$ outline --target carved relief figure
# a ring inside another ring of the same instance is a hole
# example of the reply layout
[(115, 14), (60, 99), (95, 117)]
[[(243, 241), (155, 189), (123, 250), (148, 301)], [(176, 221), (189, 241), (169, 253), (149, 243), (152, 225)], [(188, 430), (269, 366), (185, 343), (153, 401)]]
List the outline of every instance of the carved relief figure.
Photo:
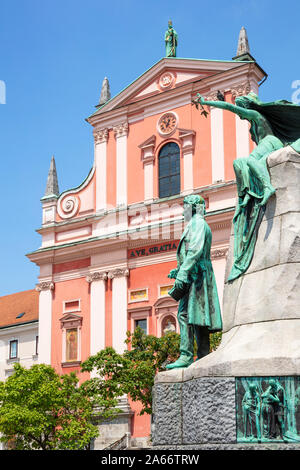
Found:
[(263, 437), (273, 439), (279, 436), (283, 441), (285, 436), (285, 418), (284, 414), (285, 410), (285, 393), (283, 387), (274, 379), (269, 380), (269, 386), (265, 392), (261, 395), (262, 401)]
[(242, 404), (243, 412), (244, 434), (244, 438), (256, 439), (260, 441), (261, 437), (260, 424), (260, 413), (261, 409), (260, 402), (260, 397), (256, 385), (251, 383), (243, 398)]

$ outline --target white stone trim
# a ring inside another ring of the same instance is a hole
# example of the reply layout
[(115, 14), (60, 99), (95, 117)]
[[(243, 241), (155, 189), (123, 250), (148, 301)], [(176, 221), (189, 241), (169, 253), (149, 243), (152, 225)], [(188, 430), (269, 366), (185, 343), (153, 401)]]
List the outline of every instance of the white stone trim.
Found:
[[(80, 299), (76, 298), (78, 299), (64, 300), (63, 303), (63, 314), (68, 313), (77, 312), (81, 311), (81, 299), (79, 298)], [(73, 302), (79, 302), (79, 307), (71, 310), (66, 310), (66, 303), (70, 303)]]
[(38, 363), (51, 364), (51, 349), (52, 327), (52, 288), (47, 289), (41, 289), (39, 296), (39, 314), (38, 335), (39, 339), (38, 350), (39, 351), (38, 358)]
[[(141, 287), (134, 289), (132, 289), (128, 290), (128, 303), (130, 304), (140, 302), (144, 302), (149, 300), (149, 288), (147, 287), (139, 288)], [(131, 299), (130, 294), (133, 292), (137, 292), (140, 291), (146, 291), (146, 297), (144, 299), (132, 300)]]
[[(105, 209), (107, 204), (107, 145), (108, 129), (105, 129), (106, 132), (102, 138), (101, 138), (103, 131), (100, 131), (100, 136), (97, 141), (95, 138), (95, 156), (96, 178), (96, 212)], [(96, 135), (99, 135), (97, 132)]]
[(155, 147), (156, 139), (155, 135), (154, 135), (138, 146), (141, 150), (141, 159), (143, 163), (144, 169), (144, 202), (150, 202), (153, 200), (154, 194), (153, 188), (154, 186), (153, 171), (153, 167), (155, 158), (154, 151)]
[(119, 353), (123, 353), (126, 348), (125, 342), (126, 338), (127, 324), (127, 276), (121, 276), (113, 277), (112, 284), (112, 345), (115, 350)]
[(144, 165), (144, 198), (145, 202), (149, 202), (153, 200), (154, 196), (153, 186), (154, 184), (154, 173), (153, 168), (154, 170), (153, 164), (153, 160), (152, 162), (146, 163)]
[[(72, 218), (76, 214), (79, 207), (79, 196), (75, 196), (73, 195), (85, 188), (89, 184), (93, 177), (95, 172), (95, 165), (94, 165), (85, 181), (77, 187), (66, 191), (61, 194), (57, 202), (57, 211), (61, 218), (65, 219)], [(62, 205), (62, 201), (63, 203), (63, 208)]]
[(212, 182), (224, 181), (224, 141), (223, 118), (223, 109), (211, 108), (210, 114), (211, 124), (211, 148), (212, 170)]
[(158, 287), (158, 299), (168, 298), (168, 295), (161, 295), (161, 288), (166, 287), (173, 286), (174, 280), (170, 279), (170, 283), (156, 286)]
[(117, 206), (127, 206), (127, 145), (128, 123), (126, 122), (114, 127), (114, 132), (116, 140), (116, 198), (116, 202)]
[(235, 115), (236, 137), (236, 158), (248, 157), (250, 152), (249, 147), (249, 124), (247, 120), (243, 120), (237, 115)]
[(172, 109), (184, 106), (191, 103), (191, 92), (189, 91), (182, 95), (171, 98), (169, 98), (169, 100), (159, 102), (147, 107), (146, 111), (144, 113), (144, 119), (151, 116), (162, 113), (167, 112), (171, 109)]
[(194, 145), (194, 141), (195, 131), (186, 129), (179, 129), (179, 139), (181, 140), (182, 144), (181, 152), (183, 157), (183, 188), (182, 193), (187, 194), (193, 191), (194, 187), (193, 176), (193, 165)]
[[(104, 277), (101, 279), (95, 279), (91, 282), (90, 287), (90, 354), (94, 355), (101, 350), (105, 348), (105, 279)], [(97, 375), (93, 370), (90, 377), (94, 377)]]
[(158, 337), (162, 337), (163, 332), (162, 329), (162, 325), (164, 318), (168, 316), (172, 316), (174, 318), (176, 327), (175, 333), (180, 333), (179, 325), (178, 322), (177, 318), (177, 314), (172, 312), (168, 312), (170, 313), (163, 313), (159, 315), (157, 319), (158, 331)]
[(135, 309), (128, 309), (128, 313), (130, 317), (130, 329), (131, 333), (134, 333), (135, 327), (135, 321), (138, 320), (146, 318), (147, 322), (147, 334), (149, 334), (149, 327), (150, 327), (149, 323), (150, 313), (153, 307), (149, 306), (144, 306), (146, 307), (142, 307)]

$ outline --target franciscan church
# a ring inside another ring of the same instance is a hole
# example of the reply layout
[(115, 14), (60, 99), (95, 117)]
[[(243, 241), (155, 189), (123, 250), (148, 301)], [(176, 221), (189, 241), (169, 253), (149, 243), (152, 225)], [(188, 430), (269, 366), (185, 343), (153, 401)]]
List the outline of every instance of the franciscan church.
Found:
[[(107, 346), (112, 346), (118, 352), (124, 351), (126, 332), (139, 326), (148, 334), (162, 336), (168, 331), (179, 331), (177, 316), (178, 303), (167, 294), (173, 282), (168, 276), (170, 270), (176, 268), (176, 251), (184, 226), (182, 211), (183, 200), (186, 195), (199, 194), (206, 200), (206, 220), (212, 231), (211, 257), (221, 306), (231, 226), (237, 197), (233, 161), (240, 157), (247, 157), (255, 146), (250, 138), (248, 122), (225, 110), (214, 108), (198, 110), (193, 103), (198, 93), (209, 100), (222, 100), (233, 103), (238, 96), (256, 93), (267, 76), (250, 53), (246, 30), (242, 28), (239, 35), (237, 52), (231, 60), (210, 60), (181, 58), (176, 55), (180, 38), (170, 21), (164, 37), (165, 55), (116, 96), (111, 97), (108, 79), (104, 77), (99, 104), (87, 120), (91, 127), (91, 137), (94, 141), (94, 164), (81, 184), (60, 194), (54, 158), (52, 158), (45, 193), (42, 199), (42, 223), (38, 231), (41, 236), (41, 246), (26, 256), (40, 268), (36, 289), (26, 292), (33, 302), (32, 362), (51, 364), (60, 374), (76, 371), (82, 380), (88, 379), (90, 374), (80, 374), (80, 363)], [(94, 447), (103, 448), (130, 432), (133, 445), (145, 446), (150, 434), (150, 416), (139, 416), (139, 405), (124, 396), (119, 405), (123, 411), (115, 425), (103, 426)], [(17, 342), (19, 359), (22, 364), (22, 333), (9, 333), (7, 329), (1, 364), (3, 378), (13, 340)], [(10, 323), (21, 330), (28, 318), (15, 318), (12, 312)], [(0, 336), (8, 324), (0, 318)]]

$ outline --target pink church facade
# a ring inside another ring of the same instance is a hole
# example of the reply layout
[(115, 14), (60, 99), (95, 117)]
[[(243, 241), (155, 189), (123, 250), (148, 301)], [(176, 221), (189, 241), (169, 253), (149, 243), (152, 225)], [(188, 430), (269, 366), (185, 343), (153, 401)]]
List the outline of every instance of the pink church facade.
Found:
[[(171, 58), (163, 58), (116, 96), (97, 108), (96, 112), (88, 118), (94, 140), (94, 164), (85, 181), (77, 187), (59, 194), (52, 186), (42, 200), (42, 227), (38, 230), (42, 239), (40, 248), (29, 254), (29, 259), (40, 267), (39, 282), (39, 362), (53, 365), (59, 373), (80, 372), (80, 363), (107, 346), (113, 346), (119, 353), (125, 349), (126, 330), (133, 331), (138, 324), (149, 334), (161, 336), (168, 327), (179, 332), (176, 318), (177, 304), (167, 294), (172, 282), (167, 276), (170, 270), (176, 266), (176, 249), (183, 229), (182, 206), (185, 195), (200, 194), (205, 198), (207, 211), (206, 220), (212, 229), (213, 239), (211, 255), (221, 304), (229, 239), (236, 198), (235, 177), (232, 164), (235, 158), (248, 156), (253, 148), (247, 122), (226, 111), (211, 107), (207, 118), (191, 103), (198, 93), (209, 99), (216, 99), (219, 91), (225, 100), (233, 103), (236, 97), (251, 92), (258, 93), (258, 87), (266, 73), (253, 61), (217, 61)], [(150, 418), (137, 416), (137, 404), (129, 403), (129, 430), (134, 438), (144, 437), (150, 434)], [(87, 379), (89, 374), (80, 374), (81, 380)]]

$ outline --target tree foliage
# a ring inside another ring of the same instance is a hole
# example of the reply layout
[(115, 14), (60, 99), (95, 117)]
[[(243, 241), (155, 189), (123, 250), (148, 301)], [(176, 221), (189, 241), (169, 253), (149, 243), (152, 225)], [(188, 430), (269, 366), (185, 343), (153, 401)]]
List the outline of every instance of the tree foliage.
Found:
[[(152, 390), (156, 373), (165, 370), (165, 367), (168, 363), (173, 362), (179, 357), (180, 335), (174, 332), (170, 332), (160, 338), (152, 335), (146, 335), (144, 331), (138, 327), (133, 334), (128, 331), (125, 342), (129, 347), (123, 354), (119, 354), (111, 347), (107, 347), (85, 361), (82, 365), (82, 371), (89, 371), (96, 370), (98, 378), (92, 379), (85, 384), (97, 396), (107, 397), (108, 402), (128, 394), (133, 401), (140, 402), (142, 406), (140, 414), (152, 414)], [(218, 346), (221, 340), (221, 333), (214, 333), (210, 335), (210, 351), (214, 351)], [(195, 342), (195, 356), (197, 349)]]
[(33, 365), (29, 370), (15, 363), (13, 375), (4, 382), (0, 382), (0, 424), (1, 440), (5, 442), (12, 441), (15, 449), (24, 450), (39, 449), (43, 450), (84, 449), (89, 445), (90, 440), (96, 437), (98, 433), (97, 429), (91, 422), (91, 417), (93, 405), (84, 388), (78, 385), (78, 379), (74, 373), (59, 376), (51, 366), (41, 364)]
[(142, 329), (138, 327), (133, 334), (127, 331), (127, 338), (125, 342), (130, 348), (122, 354), (118, 354), (113, 348), (108, 347), (91, 357), (82, 364), (82, 371), (91, 371), (96, 368), (99, 379), (91, 379), (90, 383), (95, 393), (102, 395), (106, 394), (110, 398), (120, 396), (126, 394), (130, 396), (132, 400), (141, 402), (142, 406), (140, 414), (151, 414), (152, 410), (152, 388), (154, 384), (154, 378), (156, 373), (165, 369), (165, 365), (176, 360), (179, 355), (179, 350), (180, 336), (176, 333), (171, 332), (160, 338), (152, 335), (146, 335)]

